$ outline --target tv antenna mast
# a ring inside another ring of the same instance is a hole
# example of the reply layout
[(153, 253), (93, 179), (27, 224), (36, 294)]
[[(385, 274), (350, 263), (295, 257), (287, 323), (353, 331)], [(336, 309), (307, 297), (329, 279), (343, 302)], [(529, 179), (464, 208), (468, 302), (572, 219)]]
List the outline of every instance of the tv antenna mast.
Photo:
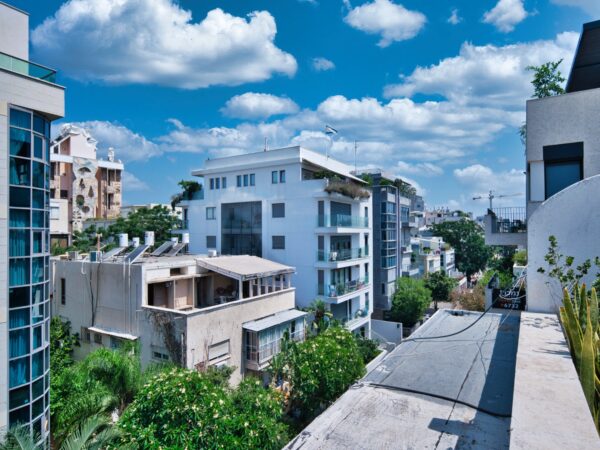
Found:
[(474, 200), (478, 200), (487, 198), (489, 201), (489, 209), (493, 209), (492, 206), (494, 197), (495, 198), (502, 198), (519, 196), (522, 195), (518, 193), (512, 194), (495, 194), (493, 190), (489, 190), (489, 192), (487, 196), (478, 196), (471, 198)]

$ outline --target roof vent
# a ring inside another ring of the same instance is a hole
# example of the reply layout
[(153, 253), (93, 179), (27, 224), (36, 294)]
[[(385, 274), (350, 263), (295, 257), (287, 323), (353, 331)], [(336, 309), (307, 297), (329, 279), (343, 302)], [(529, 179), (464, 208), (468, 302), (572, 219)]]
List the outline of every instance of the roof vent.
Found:
[(211, 258), (217, 257), (217, 250), (215, 249), (209, 249), (208, 252), (208, 257)]
[(136, 237), (132, 238), (132, 246), (135, 248), (139, 247), (140, 243), (140, 239), (139, 237)]

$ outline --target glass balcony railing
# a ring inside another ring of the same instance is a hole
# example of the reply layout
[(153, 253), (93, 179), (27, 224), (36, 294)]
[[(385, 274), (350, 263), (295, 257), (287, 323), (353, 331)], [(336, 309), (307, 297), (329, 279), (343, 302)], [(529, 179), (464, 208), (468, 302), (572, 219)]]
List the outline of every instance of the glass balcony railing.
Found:
[(355, 216), (351, 215), (318, 215), (318, 227), (337, 227), (360, 228), (367, 228), (369, 224), (368, 217)]
[(336, 298), (356, 291), (364, 288), (369, 285), (369, 281), (368, 277), (358, 279), (340, 283), (327, 285), (321, 284), (318, 285), (318, 294), (330, 298)]
[(56, 71), (46, 67), (24, 60), (0, 52), (0, 68), (24, 75), (40, 79), (52, 83), (56, 83)]
[(363, 247), (361, 248), (346, 249), (332, 250), (331, 251), (319, 250), (317, 253), (317, 257), (318, 261), (323, 262), (332, 262), (345, 261), (363, 258), (369, 256), (369, 251), (368, 247)]

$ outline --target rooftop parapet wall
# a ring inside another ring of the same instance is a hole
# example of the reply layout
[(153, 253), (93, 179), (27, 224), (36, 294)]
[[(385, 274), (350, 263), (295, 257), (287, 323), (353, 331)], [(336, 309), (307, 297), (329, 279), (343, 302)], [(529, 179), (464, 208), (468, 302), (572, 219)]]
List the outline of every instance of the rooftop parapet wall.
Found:
[[(562, 301), (561, 289), (557, 282), (547, 275), (548, 266), (544, 258), (549, 248), (548, 236), (556, 236), (561, 254), (575, 257), (574, 266), (579, 265), (588, 258), (592, 260), (600, 254), (600, 175), (596, 175), (572, 185), (541, 203), (528, 220), (528, 244), (527, 300), (529, 312), (556, 313)], [(582, 281), (589, 285), (593, 283), (596, 273), (594, 269)], [(540, 267), (544, 268), (546, 273), (537, 272)]]

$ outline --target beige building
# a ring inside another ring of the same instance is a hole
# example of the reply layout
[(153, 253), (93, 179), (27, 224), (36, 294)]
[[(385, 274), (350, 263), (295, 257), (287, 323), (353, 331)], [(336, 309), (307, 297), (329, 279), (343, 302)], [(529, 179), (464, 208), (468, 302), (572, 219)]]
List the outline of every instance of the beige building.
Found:
[(107, 160), (97, 159), (97, 142), (85, 129), (68, 124), (62, 126), (59, 134), (51, 145), (51, 156), (50, 190), (51, 194), (50, 217), (51, 240), (64, 246), (68, 245), (73, 231), (82, 231), (85, 220), (96, 219), (109, 219), (119, 217), (122, 203), (122, 186), (121, 181), (124, 165), (114, 158), (114, 151), (110, 148)]
[[(304, 340), (306, 313), (294, 309), (295, 289), (290, 285), (294, 268), (253, 256), (202, 257), (195, 255), (170, 255), (165, 243), (150, 255), (136, 258), (134, 254), (92, 258), (100, 261), (55, 259), (51, 263), (53, 314), (69, 320), (74, 331), (81, 333), (82, 347), (75, 350), (78, 359), (100, 346), (116, 348), (125, 341), (138, 341), (143, 367), (153, 362), (171, 361), (188, 368), (202, 371), (211, 366), (230, 366), (235, 368), (231, 382), (238, 383), (246, 373), (260, 373), (279, 350), (284, 332), (296, 340)], [(143, 252), (145, 245), (133, 251)]]

